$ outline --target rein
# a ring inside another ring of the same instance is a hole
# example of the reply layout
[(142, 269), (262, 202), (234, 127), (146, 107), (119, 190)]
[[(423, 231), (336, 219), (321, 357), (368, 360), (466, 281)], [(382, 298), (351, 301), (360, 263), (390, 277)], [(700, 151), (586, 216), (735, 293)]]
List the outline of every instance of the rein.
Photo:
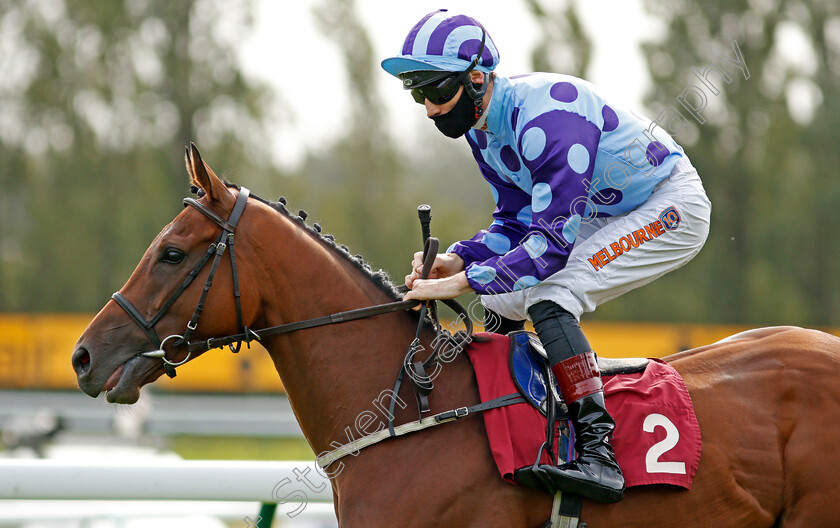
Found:
[[(362, 449), (387, 439), (405, 435), (486, 411), (527, 401), (520, 393), (513, 393), (468, 407), (461, 407), (425, 417), (422, 414), (429, 411), (428, 395), (434, 387), (433, 377), (426, 374), (427, 369), (440, 367), (440, 361), (451, 361), (449, 354), (453, 351), (456, 355), (471, 341), (473, 330), (472, 321), (467, 312), (456, 300), (448, 299), (441, 301), (454, 311), (467, 328), (452, 335), (439, 324), (436, 301), (398, 301), (335, 313), (329, 315), (252, 331), (243, 323), (240, 289), (235, 257), (235, 232), (251, 192), (242, 186), (229, 216), (226, 221), (193, 197), (183, 199), (184, 207), (192, 206), (223, 229), (217, 241), (212, 243), (182, 283), (163, 305), (149, 320), (118, 290), (111, 297), (140, 328), (148, 339), (158, 349), (138, 353), (135, 357), (161, 358), (167, 376), (173, 378), (176, 374), (175, 368), (187, 362), (193, 353), (228, 346), (234, 354), (239, 351), (243, 342), (250, 348), (251, 341), (300, 330), (361, 319), (411, 309), (422, 303), (417, 330), (396, 380), (393, 393), (398, 394), (405, 375), (411, 379), (420, 415), (416, 421), (395, 425), (395, 398), (390, 402), (388, 427), (321, 454), (316, 461), (322, 470), (349, 454), (356, 454)], [(191, 343), (189, 339), (197, 328), (206, 300), (222, 258), (229, 246), (238, 333)], [(213, 259), (200, 299), (183, 333), (170, 335), (161, 340), (154, 327), (195, 279), (212, 257)], [(424, 245), (421, 279), (427, 278), (437, 255), (439, 240), (429, 236), (430, 211), (426, 204), (417, 209), (421, 223)], [(425, 361), (414, 361), (416, 354), (423, 349), (420, 340), (427, 312), (436, 333), (431, 352)], [(561, 516), (562, 494), (555, 495), (549, 527), (576, 526), (577, 516), (573, 517), (575, 525), (563, 524), (569, 517)], [(186, 346), (187, 354), (183, 360), (174, 363), (166, 357), (165, 345), (172, 340), (175, 346)]]
[(211, 338), (204, 342), (188, 343), (188, 352), (204, 351), (214, 348), (218, 348), (240, 342), (245, 341), (249, 335), (258, 341), (264, 337), (293, 332), (298, 330), (339, 323), (410, 309), (417, 305), (420, 301), (411, 300), (407, 301), (398, 301), (336, 313), (316, 318), (276, 326), (254, 331), (249, 329), (249, 334), (241, 333), (223, 337)]
[[(406, 374), (411, 379), (420, 414), (419, 420), (395, 426), (394, 415), (396, 399), (392, 399), (387, 428), (321, 455), (316, 461), (323, 469), (346, 455), (386, 439), (404, 435), (491, 409), (527, 401), (518, 394), (512, 394), (469, 407), (462, 407), (423, 418), (423, 413), (429, 411), (428, 395), (434, 387), (433, 377), (425, 373), (431, 367), (439, 367), (441, 361), (451, 361), (450, 353), (458, 354), (470, 341), (473, 331), (472, 321), (467, 312), (457, 301), (450, 299), (440, 300), (456, 313), (467, 329), (452, 334), (439, 324), (436, 301), (398, 301), (335, 313), (320, 317), (257, 330), (253, 330), (243, 323), (239, 283), (235, 258), (234, 234), (251, 192), (242, 186), (229, 218), (225, 220), (194, 198), (188, 197), (183, 200), (184, 206), (192, 206), (223, 229), (216, 242), (210, 244), (204, 255), (162, 307), (149, 320), (120, 292), (114, 292), (112, 298), (140, 328), (156, 349), (148, 352), (140, 352), (136, 356), (162, 359), (167, 376), (176, 377), (175, 368), (187, 362), (193, 353), (227, 346), (235, 353), (239, 351), (243, 342), (250, 347), (251, 341), (300, 330), (345, 322), (411, 309), (422, 303), (417, 331), (396, 380), (394, 393), (398, 394)], [(236, 334), (190, 343), (189, 339), (196, 329), (217, 270), (226, 249), (229, 248), (238, 328), (241, 330)], [(183, 334), (172, 334), (161, 340), (154, 327), (212, 258), (212, 264), (199, 301)], [(420, 214), (424, 241), (424, 258), (421, 279), (427, 278), (438, 251), (439, 240), (429, 236), (429, 206), (421, 206)], [(436, 333), (431, 352), (425, 361), (414, 361), (416, 354), (423, 349), (420, 340), (427, 312)], [(187, 356), (177, 363), (168, 359), (164, 347), (171, 340), (175, 346), (186, 346)]]
[[(175, 377), (175, 368), (187, 362), (193, 353), (227, 346), (235, 353), (239, 351), (243, 342), (249, 347), (251, 341), (304, 329), (351, 321), (413, 308), (422, 302), (416, 300), (398, 301), (330, 314), (326, 316), (280, 325), (259, 330), (253, 330), (243, 323), (239, 284), (235, 258), (234, 234), (251, 192), (242, 186), (229, 218), (225, 220), (195, 199), (188, 197), (183, 200), (184, 206), (192, 206), (223, 229), (217, 241), (211, 244), (203, 256), (178, 288), (155, 314), (148, 321), (141, 313), (121, 292), (115, 292), (111, 297), (131, 318), (141, 329), (156, 349), (151, 351), (137, 353), (139, 357), (161, 358), (168, 377)], [(232, 272), (234, 295), (239, 333), (190, 343), (189, 338), (196, 329), (221, 259), (229, 246)], [(209, 261), (214, 257), (201, 297), (183, 334), (174, 334), (161, 340), (154, 327), (192, 282)], [(187, 355), (183, 360), (176, 362), (167, 359), (164, 347), (171, 340), (177, 346), (186, 345)], [(451, 307), (468, 325), (468, 334), (472, 334), (472, 324), (465, 310), (455, 300), (445, 300), (444, 303)], [(428, 303), (423, 303), (417, 334), (412, 346), (412, 359), (416, 351)], [(423, 276), (427, 276), (434, 258), (430, 245), (426, 243), (426, 257)], [(443, 332), (436, 320), (436, 313), (433, 309), (435, 327), (439, 336)], [(423, 365), (427, 366), (435, 359), (438, 347)]]

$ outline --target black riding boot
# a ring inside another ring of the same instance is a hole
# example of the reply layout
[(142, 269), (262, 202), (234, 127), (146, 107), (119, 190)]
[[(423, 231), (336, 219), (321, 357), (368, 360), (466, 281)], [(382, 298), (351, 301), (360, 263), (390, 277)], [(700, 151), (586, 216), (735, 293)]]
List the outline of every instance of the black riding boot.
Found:
[(617, 463), (609, 438), (615, 427), (615, 422), (606, 410), (602, 383), (596, 359), (574, 316), (551, 301), (543, 301), (531, 307), (529, 313), (542, 343), (546, 350), (555, 376), (569, 410), (575, 433), (575, 446), (578, 456), (576, 460), (559, 466), (543, 465), (539, 467), (550, 479), (556, 489), (581, 495), (600, 502), (611, 503), (621, 501), (624, 489), (624, 477)]

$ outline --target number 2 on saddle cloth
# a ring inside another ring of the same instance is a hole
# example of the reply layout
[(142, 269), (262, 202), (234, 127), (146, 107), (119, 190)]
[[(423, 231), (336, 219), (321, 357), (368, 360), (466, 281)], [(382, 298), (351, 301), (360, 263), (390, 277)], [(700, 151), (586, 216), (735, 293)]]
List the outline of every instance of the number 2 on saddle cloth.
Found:
[[(546, 389), (554, 384), (537, 336), (531, 332), (517, 331), (504, 336), (496, 334), (480, 334), (482, 343), (475, 343), (465, 350), (474, 368), (482, 403), (513, 393), (523, 395), (530, 405), (515, 404), (482, 412), (494, 460), (503, 479), (511, 483), (544, 489), (530, 469), (539, 464), (564, 462), (575, 458), (573, 430), (565, 423), (565, 405), (559, 403), (558, 390)], [(607, 405), (617, 424), (612, 443), (628, 487), (650, 484), (669, 484), (689, 489), (699, 464), (701, 448), (700, 430), (687, 389), (678, 373), (668, 364), (656, 359), (611, 359), (598, 357), (603, 378)]]

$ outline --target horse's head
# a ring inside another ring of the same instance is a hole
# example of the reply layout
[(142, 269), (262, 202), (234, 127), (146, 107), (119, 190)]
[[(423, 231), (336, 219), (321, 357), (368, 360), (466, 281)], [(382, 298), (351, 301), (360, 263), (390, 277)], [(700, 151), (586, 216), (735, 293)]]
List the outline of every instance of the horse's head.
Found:
[[(165, 364), (177, 364), (190, 358), (185, 341), (205, 339), (223, 334), (233, 334), (254, 323), (259, 307), (259, 293), (250, 274), (249, 244), (238, 244), (234, 254), (230, 235), (247, 202), (247, 193), (226, 186), (202, 160), (195, 144), (187, 148), (186, 163), (192, 184), (200, 188), (198, 200), (186, 199), (185, 209), (154, 239), (126, 284), (97, 315), (77, 342), (72, 358), (80, 389), (94, 397), (106, 390), (108, 402), (133, 403), (139, 398), (140, 388), (165, 373)], [(241, 291), (240, 308), (232, 301), (235, 288)], [(236, 255), (236, 276), (233, 272), (230, 255)], [(257, 207), (249, 208), (243, 216), (255, 215)], [(205, 293), (208, 278), (212, 278), (212, 287)], [(249, 232), (259, 229), (259, 225), (248, 225)], [(154, 350), (165, 351), (164, 361)], [(236, 230), (237, 241), (242, 230)]]

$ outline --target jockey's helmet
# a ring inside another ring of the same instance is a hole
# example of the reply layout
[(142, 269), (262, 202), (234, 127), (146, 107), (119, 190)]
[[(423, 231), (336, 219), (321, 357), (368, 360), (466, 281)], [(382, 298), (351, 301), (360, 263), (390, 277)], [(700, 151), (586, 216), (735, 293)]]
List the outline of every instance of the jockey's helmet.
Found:
[(493, 71), (499, 62), (499, 53), (492, 39), (479, 22), (470, 16), (450, 13), (448, 10), (442, 9), (427, 15), (411, 28), (398, 55), (383, 60), (381, 64), (384, 70), (395, 76), (412, 71), (463, 72), (468, 69), (473, 69), (486, 73)]

